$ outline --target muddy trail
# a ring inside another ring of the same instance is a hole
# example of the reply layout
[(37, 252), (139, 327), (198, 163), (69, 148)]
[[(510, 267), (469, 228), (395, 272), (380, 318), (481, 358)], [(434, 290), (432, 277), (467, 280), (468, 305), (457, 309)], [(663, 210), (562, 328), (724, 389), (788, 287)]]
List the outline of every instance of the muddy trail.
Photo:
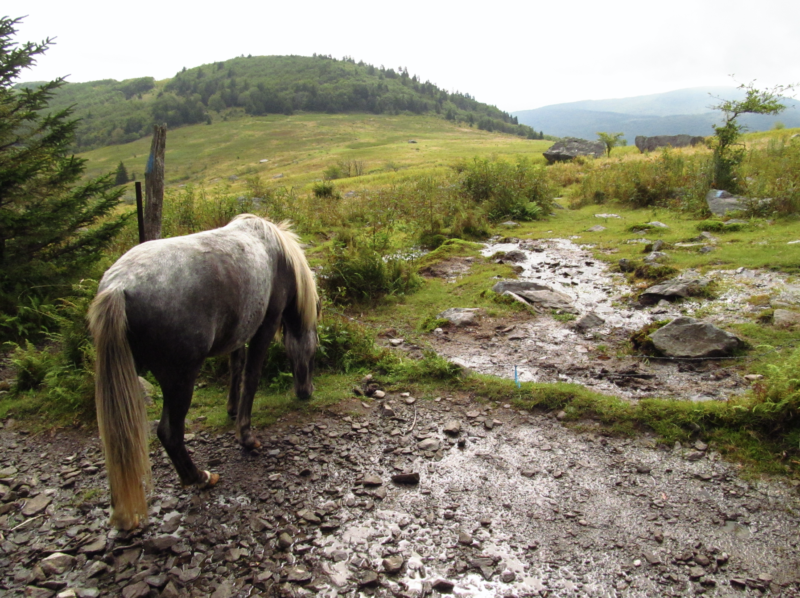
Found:
[(230, 433), (218, 435), (198, 428), (186, 437), (197, 463), (220, 472), (223, 481), (213, 490), (182, 489), (160, 445), (153, 444), (154, 485), (148, 526), (130, 535), (107, 530), (109, 508), (100, 446), (97, 438), (67, 432), (31, 437), (10, 420), (0, 432), (0, 593), (9, 596), (166, 596), (408, 596), (681, 596), (704, 593), (710, 596), (800, 596), (800, 493), (787, 481), (743, 481), (736, 468), (699, 440), (692, 446), (662, 446), (646, 436), (633, 441), (570, 431), (554, 416), (530, 414), (502, 405), (472, 403), (468, 397), (443, 397), (430, 401), (390, 393), (383, 401), (349, 400), (324, 413), (286, 420), (258, 433), (264, 445), (257, 453), (243, 453)]
[[(629, 354), (629, 340), (632, 333), (651, 323), (683, 316), (695, 316), (722, 328), (731, 323), (752, 322), (752, 316), (769, 307), (769, 302), (753, 306), (746, 300), (753, 296), (769, 296), (777, 303), (797, 304), (800, 299), (800, 288), (787, 282), (787, 276), (777, 273), (743, 269), (705, 273), (704, 278), (713, 281), (721, 291), (716, 298), (676, 303), (662, 301), (650, 306), (639, 305), (634, 296), (643, 289), (632, 289), (622, 274), (611, 272), (605, 263), (593, 258), (589, 246), (579, 246), (570, 240), (556, 239), (533, 241), (505, 239), (485, 246), (483, 256), (511, 256), (520, 281), (534, 281), (568, 297), (567, 311), (543, 309), (535, 316), (524, 314), (511, 318), (492, 318), (479, 313), (472, 324), (442, 328), (425, 339), (439, 354), (473, 371), (526, 382), (574, 382), (604, 393), (632, 400), (651, 397), (699, 401), (722, 400), (745, 391), (749, 387), (747, 364), (750, 358), (701, 360), (657, 358)], [(461, 257), (438, 265), (433, 274), (454, 283), (470, 264)], [(690, 277), (696, 273), (686, 272), (683, 276)]]
[[(646, 435), (634, 440), (605, 437), (587, 421), (580, 434), (562, 425), (556, 414), (533, 414), (456, 395), (425, 400), (390, 392), (382, 400), (350, 398), (323, 412), (290, 416), (257, 433), (264, 446), (251, 454), (239, 448), (232, 434), (211, 432), (190, 418), (186, 440), (198, 465), (221, 473), (221, 483), (212, 490), (183, 489), (157, 440), (152, 446), (154, 481), (148, 526), (129, 534), (108, 530), (109, 503), (100, 443), (93, 434), (63, 431), (33, 437), (19, 424), (7, 419), (0, 429), (0, 595), (68, 598), (106, 596), (142, 597), (357, 596), (578, 596), (623, 597), (680, 596), (800, 596), (800, 491), (789, 480), (746, 480), (698, 437), (688, 446), (664, 446)], [(780, 275), (745, 270), (711, 273), (722, 289), (716, 299), (680, 304), (633, 305), (627, 283), (570, 240), (510, 241), (488, 245), (483, 255), (513, 254), (522, 280), (536, 280), (570, 298), (571, 322), (547, 312), (498, 320), (479, 313), (473, 324), (439, 331), (428, 338), (438, 352), (474, 370), (521, 381), (570, 381), (632, 400), (652, 396), (714, 401), (747, 389), (746, 363), (644, 361), (620, 351), (632, 331), (654, 320), (697, 314), (720, 325), (750, 318), (749, 295), (765, 295), (797, 305), (800, 293)], [(471, 267), (469, 260), (455, 259), (437, 266), (430, 274), (453, 280)], [(577, 326), (590, 313), (597, 318), (590, 327)], [(415, 350), (401, 342), (387, 343), (399, 350)]]

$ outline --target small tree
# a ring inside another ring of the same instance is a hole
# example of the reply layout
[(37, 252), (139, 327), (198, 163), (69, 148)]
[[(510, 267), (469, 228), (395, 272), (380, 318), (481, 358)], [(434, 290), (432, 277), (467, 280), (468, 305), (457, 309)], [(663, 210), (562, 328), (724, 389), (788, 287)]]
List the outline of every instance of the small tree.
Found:
[(758, 90), (752, 81), (748, 84), (741, 84), (738, 88), (744, 90), (745, 96), (743, 100), (726, 100), (712, 95), (719, 102), (710, 108), (723, 112), (723, 125), (712, 125), (716, 135), (713, 144), (713, 187), (735, 193), (739, 187), (736, 177), (736, 168), (742, 161), (745, 155), (745, 147), (737, 142), (747, 127), (737, 122), (738, 117), (744, 114), (754, 114), (777, 115), (786, 108), (780, 101), (782, 95), (793, 90), (795, 85), (778, 85), (769, 90)]
[(63, 84), (62, 78), (34, 88), (14, 89), (14, 83), (22, 70), (34, 64), (36, 56), (44, 53), (51, 42), (17, 44), (11, 41), (20, 20), (1, 17), (0, 22), (0, 317), (0, 332), (16, 311), (23, 293), (35, 294), (48, 299), (62, 295), (63, 285), (87, 274), (87, 269), (97, 261), (130, 216), (112, 216), (125, 190), (114, 190), (111, 175), (82, 182), (85, 161), (68, 153), (74, 138), (77, 121), (72, 119), (70, 109), (47, 113), (47, 106), (55, 90)]
[(120, 162), (116, 170), (114, 183), (116, 187), (117, 186), (125, 184), (130, 180), (128, 175), (127, 170), (123, 162)]
[(611, 152), (613, 148), (619, 145), (626, 145), (625, 139), (622, 139), (625, 133), (614, 133), (598, 132), (597, 134), (601, 142), (603, 142), (606, 147), (607, 156), (610, 157)]

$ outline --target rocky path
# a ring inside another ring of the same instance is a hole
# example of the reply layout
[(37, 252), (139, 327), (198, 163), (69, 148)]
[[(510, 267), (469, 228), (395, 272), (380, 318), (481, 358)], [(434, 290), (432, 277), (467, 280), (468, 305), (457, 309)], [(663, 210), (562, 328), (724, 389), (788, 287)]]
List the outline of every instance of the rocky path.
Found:
[[(744, 269), (709, 272), (704, 276), (717, 285), (717, 298), (674, 303), (663, 301), (648, 306), (632, 300), (642, 289), (633, 289), (621, 274), (611, 272), (605, 263), (594, 259), (589, 249), (566, 239), (530, 240), (507, 239), (500, 243), (488, 244), (483, 253), (486, 257), (501, 255), (504, 262), (515, 265), (519, 271), (518, 279), (542, 285), (556, 293), (556, 302), (540, 310), (539, 316), (522, 314), (518, 317), (499, 319), (480, 314), (471, 323), (442, 330), (426, 339), (439, 354), (476, 372), (508, 378), (518, 377), (521, 382), (575, 382), (601, 392), (633, 400), (650, 397), (699, 401), (724, 400), (749, 388), (747, 357), (723, 362), (637, 358), (629, 353), (629, 335), (650, 323), (686, 316), (693, 316), (723, 328), (732, 323), (750, 322), (765, 308), (800, 307), (800, 285), (787, 283), (787, 276), (777, 273)], [(450, 281), (456, 280), (462, 264), (456, 262), (452, 276), (446, 264), (440, 265), (437, 274)], [(552, 317), (551, 312), (575, 315), (573, 321)], [(747, 300), (760, 296), (763, 300), (754, 304)]]
[(222, 474), (221, 485), (210, 491), (182, 490), (160, 446), (153, 444), (154, 486), (149, 527), (129, 535), (107, 530), (108, 503), (100, 448), (97, 439), (67, 432), (31, 437), (9, 420), (0, 431), (0, 594), (10, 596), (125, 596), (336, 596), (423, 596), (450, 593), (460, 596), (751, 596), (800, 596), (800, 493), (786, 481), (746, 481), (701, 440), (691, 447), (659, 447), (649, 437), (632, 441), (569, 431), (554, 417), (524, 413), (505, 406), (475, 403), (465, 396), (426, 401), (391, 394), (381, 401), (346, 400), (333, 410), (258, 431), (264, 446), (257, 454), (243, 454), (230, 434), (216, 435), (197, 428), (186, 437), (197, 462)]

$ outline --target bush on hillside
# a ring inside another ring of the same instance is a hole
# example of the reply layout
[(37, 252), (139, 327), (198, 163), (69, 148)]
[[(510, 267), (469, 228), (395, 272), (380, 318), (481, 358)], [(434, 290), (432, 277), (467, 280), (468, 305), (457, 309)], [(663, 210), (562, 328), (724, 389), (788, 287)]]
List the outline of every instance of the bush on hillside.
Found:
[(524, 221), (541, 219), (550, 213), (552, 206), (553, 190), (544, 167), (532, 164), (527, 158), (521, 158), (514, 164), (501, 160), (493, 160), (476, 158), (471, 162), (463, 162), (454, 167), (459, 174), (457, 186), (460, 194), (481, 206), (489, 219), (494, 222), (509, 218)]

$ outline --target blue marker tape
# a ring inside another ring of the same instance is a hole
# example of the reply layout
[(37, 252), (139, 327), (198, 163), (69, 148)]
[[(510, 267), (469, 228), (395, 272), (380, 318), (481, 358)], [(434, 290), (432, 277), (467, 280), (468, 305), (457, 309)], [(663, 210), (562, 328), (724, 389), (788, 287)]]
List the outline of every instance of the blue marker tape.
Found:
[(154, 165), (154, 155), (152, 152), (149, 156), (146, 167), (145, 174), (149, 174), (153, 171)]
[(522, 387), (521, 386), (518, 376), (517, 366), (515, 364), (514, 368), (515, 374), (515, 382), (518, 389)]

